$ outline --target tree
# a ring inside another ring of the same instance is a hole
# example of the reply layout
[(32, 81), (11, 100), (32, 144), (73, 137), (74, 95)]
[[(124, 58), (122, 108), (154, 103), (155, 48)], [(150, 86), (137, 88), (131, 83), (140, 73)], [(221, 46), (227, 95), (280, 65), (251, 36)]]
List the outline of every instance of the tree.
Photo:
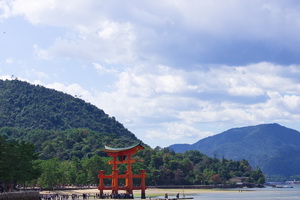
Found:
[(99, 179), (98, 180), (98, 175), (101, 168), (104, 164), (102, 160), (99, 156), (96, 155), (90, 158), (86, 158), (82, 160), (83, 165), (82, 163), (84, 169), (86, 173), (86, 182), (90, 184), (94, 184), (98, 183)]
[(261, 170), (259, 168), (255, 170), (250, 172), (250, 175), (248, 179), (249, 182), (253, 182), (258, 184), (262, 184), (265, 183), (265, 178)]
[(53, 159), (46, 160), (41, 162), (41, 167), (42, 173), (41, 175), (38, 183), (43, 187), (52, 187), (52, 188), (60, 184), (62, 180), (63, 174), (59, 169), (60, 169), (60, 163), (58, 159), (59, 158), (51, 158)]
[(75, 166), (73, 162), (69, 160), (65, 161), (61, 161), (59, 169), (59, 174), (62, 174), (61, 180), (60, 178), (62, 184), (71, 184), (75, 183), (77, 174), (76, 175), (76, 170)]
[(16, 155), (14, 156), (16, 160), (15, 166), (14, 179), (15, 181), (26, 184), (24, 183), (28, 181), (38, 178), (40, 171), (35, 161), (39, 158), (38, 157), (37, 153), (35, 153), (35, 146), (32, 144), (21, 142), (22, 143), (17, 143), (15, 147), (16, 148), (15, 153)]
[(209, 182), (215, 184), (219, 184), (223, 182), (223, 180), (220, 176), (219, 174), (215, 174), (210, 177)]
[(19, 183), (20, 184), (24, 184), (38, 177), (39, 173), (38, 163), (36, 162), (37, 156), (34, 145), (23, 142), (17, 143), (19, 142), (8, 142), (0, 136), (0, 176), (0, 181), (3, 181), (12, 188)]
[(7, 168), (7, 163), (6, 161), (7, 157), (6, 153), (7, 155), (7, 146), (6, 142), (4, 138), (0, 136), (0, 180), (5, 180), (6, 178), (6, 172), (5, 172)]
[(208, 169), (205, 169), (203, 173), (205, 180), (204, 178), (205, 183), (212, 183), (211, 178), (215, 173), (216, 172)]

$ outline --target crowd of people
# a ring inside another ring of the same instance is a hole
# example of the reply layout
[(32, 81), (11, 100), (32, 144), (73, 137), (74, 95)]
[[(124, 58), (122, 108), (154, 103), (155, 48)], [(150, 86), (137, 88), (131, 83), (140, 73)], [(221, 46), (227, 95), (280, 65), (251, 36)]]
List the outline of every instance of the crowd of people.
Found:
[(105, 193), (100, 196), (100, 194), (96, 194), (99, 195), (96, 197), (103, 199), (132, 199), (134, 198), (132, 194), (120, 193), (122, 194), (113, 194), (115, 193), (108, 194)]
[(51, 193), (47, 194), (40, 195), (40, 199), (43, 200), (79, 200), (81, 196), (83, 200), (87, 200), (91, 197), (94, 199), (132, 199), (134, 198), (132, 194), (127, 194), (123, 193), (119, 194), (113, 194), (106, 193), (102, 195), (101, 195), (98, 193), (94, 194), (96, 195), (91, 195), (88, 193), (84, 193), (81, 195), (76, 194), (69, 195), (65, 194), (49, 194)]
[[(50, 194), (44, 194), (40, 196), (40, 199), (43, 200), (69, 200), (70, 196), (71, 198), (71, 200), (79, 200), (80, 198), (81, 195), (82, 197), (82, 199), (88, 199), (90, 198), (90, 194), (88, 193), (89, 194), (83, 193), (82, 195), (74, 194), (70, 195), (66, 194), (52, 194), (48, 193)], [(97, 195), (96, 193), (93, 198), (95, 199)]]

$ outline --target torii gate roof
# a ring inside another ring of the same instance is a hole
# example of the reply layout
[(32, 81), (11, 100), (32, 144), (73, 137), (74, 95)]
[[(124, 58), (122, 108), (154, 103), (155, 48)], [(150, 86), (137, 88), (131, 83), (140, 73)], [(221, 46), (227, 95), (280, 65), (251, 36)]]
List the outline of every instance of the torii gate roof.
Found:
[(132, 146), (121, 148), (114, 148), (106, 146), (105, 145), (105, 149), (102, 151), (105, 151), (107, 153), (118, 153), (130, 151), (134, 151), (136, 152), (140, 150), (145, 149), (141, 144), (141, 142), (137, 144)]

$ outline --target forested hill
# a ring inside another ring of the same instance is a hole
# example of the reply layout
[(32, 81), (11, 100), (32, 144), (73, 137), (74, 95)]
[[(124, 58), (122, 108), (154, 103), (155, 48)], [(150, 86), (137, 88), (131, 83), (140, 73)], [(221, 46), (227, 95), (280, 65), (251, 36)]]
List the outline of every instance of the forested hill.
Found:
[(300, 147), (299, 143), (300, 139), (300, 134), (297, 130), (290, 129), (275, 123), (276, 124), (264, 124), (253, 126), (238, 128), (234, 128), (213, 136), (200, 140), (192, 145), (182, 144), (171, 145), (170, 148), (178, 152), (182, 152), (190, 150), (198, 150), (207, 155), (211, 156), (224, 157), (228, 159), (240, 160), (244, 159), (248, 160), (253, 167), (259, 167), (265, 174), (270, 175), (293, 176), (300, 175)]
[[(9, 139), (20, 138), (32, 142), (43, 150), (47, 146), (51, 149), (56, 150), (54, 142), (60, 137), (65, 137), (69, 140), (76, 140), (71, 142), (77, 143), (89, 140), (94, 140), (93, 143), (97, 142), (95, 149), (102, 148), (104, 144), (112, 143), (115, 145), (123, 146), (135, 144), (139, 141), (134, 134), (129, 131), (113, 117), (109, 117), (104, 111), (91, 104), (67, 94), (40, 86), (33, 85), (23, 81), (15, 80), (0, 80), (0, 122), (1, 134)], [(72, 146), (69, 141), (65, 141), (61, 148), (67, 149)], [(77, 144), (76, 150), (82, 150), (80, 145)], [(53, 144), (49, 146), (49, 140), (54, 140)], [(73, 130), (67, 132), (65, 130)]]
[(126, 130), (123, 125), (118, 122), (113, 118), (109, 117), (104, 111), (78, 98), (72, 96), (52, 89), (48, 89), (42, 86), (37, 86), (29, 84), (29, 83), (16, 80), (10, 81), (4, 81), (0, 80), (0, 126), (16, 127), (36, 129), (55, 130), (66, 130), (72, 128), (87, 128), (95, 131), (111, 133), (117, 134), (119, 136), (126, 134), (126, 137), (135, 138), (133, 134)]

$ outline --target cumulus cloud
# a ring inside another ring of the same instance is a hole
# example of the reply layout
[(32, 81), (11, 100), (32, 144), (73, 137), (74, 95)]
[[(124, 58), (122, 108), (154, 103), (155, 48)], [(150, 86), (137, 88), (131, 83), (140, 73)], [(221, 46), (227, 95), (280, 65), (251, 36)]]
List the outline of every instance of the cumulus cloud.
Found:
[(6, 7), (7, 7), (6, 11), (6, 15), (15, 16), (23, 16), (30, 22), (34, 24), (42, 24), (56, 26), (73, 26), (79, 22), (85, 21), (88, 11), (92, 8), (89, 6), (93, 6), (92, 1), (78, 1), (74, 2), (69, 0), (61, 2), (56, 0), (50, 0), (38, 1), (30, 0), (26, 1), (18, 0), (13, 0), (11, 1), (7, 1)]
[(269, 107), (273, 107), (271, 108), (279, 110), (278, 111), (279, 117), (283, 113), (286, 115), (290, 115), (290, 116), (294, 115), (294, 117), (300, 117), (300, 112), (299, 114), (300, 106), (300, 97), (295, 95), (284, 95), (276, 91), (274, 91), (269, 93), (270, 99), (268, 103)]
[[(105, 108), (110, 113), (127, 122), (129, 127), (139, 123), (148, 124), (179, 122), (183, 124), (195, 124), (209, 122), (229, 122), (238, 124), (262, 122), (272, 120), (281, 120), (295, 117), (292, 108), (297, 108), (298, 104), (298, 96), (289, 94), (288, 91), (291, 90), (299, 94), (299, 83), (292, 82), (289, 78), (280, 76), (281, 71), (289, 68), (287, 67), (263, 63), (259, 63), (251, 66), (227, 67), (217, 69), (213, 68), (208, 71), (204, 71), (192, 72), (169, 68), (165, 66), (156, 66), (152, 73), (148, 70), (144, 74), (139, 66), (121, 74), (113, 92), (100, 94), (102, 100), (98, 102), (99, 107)], [(240, 90), (241, 86), (247, 83), (251, 84), (251, 88)], [(150, 131), (148, 136), (158, 133), (162, 134), (162, 132)], [(270, 73), (261, 74), (263, 70)], [(289, 102), (293, 100), (296, 102), (289, 104)], [(249, 98), (254, 100), (247, 102)], [(291, 70), (290, 74), (292, 77), (293, 73)], [(262, 66), (265, 69), (259, 70)], [(271, 81), (261, 81), (266, 79)], [(208, 94), (214, 94), (209, 97)], [(166, 78), (161, 82), (160, 80)]]
[(65, 84), (54, 82), (56, 83), (49, 84), (45, 84), (45, 88), (46, 87), (70, 94), (75, 97), (83, 99), (88, 102), (94, 98), (92, 94), (88, 91), (83, 88), (79, 85), (75, 83), (68, 85), (63, 85)]
[(9, 2), (9, 0), (4, 0), (0, 2), (0, 11), (2, 11), (0, 15), (0, 20), (3, 19), (7, 18), (11, 16)]
[(39, 59), (49, 60), (50, 58), (50, 56), (47, 50), (43, 49), (41, 49), (38, 45), (34, 44), (33, 46), (34, 52), (34, 56)]
[(159, 7), (157, 1), (146, 1), (139, 3), (134, 1), (120, 6), (118, 1), (69, 1), (62, 2), (57, 0), (36, 1), (32, 0), (25, 1), (15, 0), (8, 3), (2, 3), (1, 7), (5, 16), (22, 16), (33, 24), (62, 27), (66, 28), (66, 33), (63, 37), (57, 38), (55, 42), (48, 47), (49, 54), (71, 58), (77, 57), (110, 63), (129, 64), (146, 62), (158, 62), (179, 67), (189, 67), (194, 64), (205, 63), (248, 64), (262, 61), (277, 62), (287, 64), (298, 62), (299, 58), (300, 47), (295, 46), (294, 42), (299, 43), (299, 23), (300, 15), (298, 11), (300, 6), (292, 1), (247, 1), (229, 0), (221, 4), (217, 0), (193, 1), (187, 2), (183, 0), (159, 2)]
[(109, 68), (105, 68), (104, 66), (98, 63), (92, 63), (93, 67), (96, 69), (99, 74), (113, 74), (117, 73), (117, 70)]
[[(106, 22), (100, 22), (94, 27), (81, 27), (79, 31), (72, 30), (76, 32), (68, 33), (64, 38), (56, 38), (54, 42), (50, 47), (37, 51), (39, 56), (47, 58), (49, 57), (85, 60), (93, 60), (97, 62), (101, 62), (109, 64), (113, 64), (117, 63), (121, 65), (121, 63), (131, 63), (136, 61), (137, 54), (134, 50), (135, 40), (134, 34), (129, 23), (124, 23), (110, 22), (104, 21)], [(82, 31), (82, 29), (87, 29), (90, 31)]]
[(153, 139), (175, 140), (179, 140), (185, 138), (191, 138), (195, 140), (199, 140), (200, 138), (204, 138), (213, 135), (213, 133), (211, 132), (201, 132), (200, 130), (186, 124), (182, 124), (178, 123), (174, 122), (176, 123), (164, 123), (161, 125), (163, 129), (155, 130), (151, 130), (147, 131), (146, 138)]
[(300, 110), (300, 96), (292, 95), (284, 95), (282, 98), (282, 102), (285, 107), (289, 112), (294, 113), (298, 115), (299, 115), (298, 110)]

